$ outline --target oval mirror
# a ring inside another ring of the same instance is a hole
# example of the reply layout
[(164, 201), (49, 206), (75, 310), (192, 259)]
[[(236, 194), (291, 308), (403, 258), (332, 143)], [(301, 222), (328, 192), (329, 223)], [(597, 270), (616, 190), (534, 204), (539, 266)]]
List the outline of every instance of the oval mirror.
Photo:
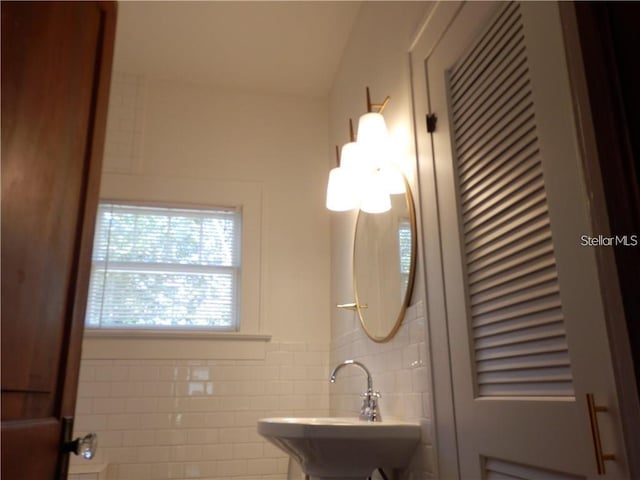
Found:
[(356, 308), (362, 326), (367, 335), (376, 342), (385, 342), (393, 338), (400, 326), (410, 299), (414, 281), (416, 257), (416, 223), (414, 205), (410, 188), (405, 179), (405, 194), (391, 195), (391, 209), (383, 213), (372, 214), (360, 211), (356, 222), (353, 258), (353, 277)]

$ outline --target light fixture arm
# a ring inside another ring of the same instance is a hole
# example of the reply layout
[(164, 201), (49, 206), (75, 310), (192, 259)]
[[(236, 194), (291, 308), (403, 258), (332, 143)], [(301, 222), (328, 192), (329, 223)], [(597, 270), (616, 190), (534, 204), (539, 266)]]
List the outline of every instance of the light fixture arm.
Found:
[(356, 140), (356, 136), (354, 132), (353, 123), (352, 118), (349, 118), (350, 139), (351, 142), (355, 142)]
[(370, 90), (368, 86), (366, 88), (367, 111), (367, 113), (372, 113), (374, 108), (377, 109), (377, 113), (382, 113), (390, 99), (390, 96), (386, 96), (382, 103), (371, 103)]

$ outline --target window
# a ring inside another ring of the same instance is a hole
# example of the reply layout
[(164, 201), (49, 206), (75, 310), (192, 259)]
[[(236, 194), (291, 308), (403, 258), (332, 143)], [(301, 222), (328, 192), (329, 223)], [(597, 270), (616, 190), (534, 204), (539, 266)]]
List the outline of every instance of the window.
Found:
[[(401, 287), (400, 292), (406, 292), (408, 285), (409, 277), (411, 266), (412, 238), (411, 224), (408, 219), (400, 219), (398, 226), (398, 239), (400, 266)], [(404, 301), (404, 297), (400, 301)]]
[(86, 322), (88, 328), (124, 329), (129, 328), (186, 329), (201, 328), (228, 331), (238, 330), (240, 270), (241, 214), (239, 209), (228, 208), (210, 209), (167, 208), (109, 203), (101, 203), (98, 210)]

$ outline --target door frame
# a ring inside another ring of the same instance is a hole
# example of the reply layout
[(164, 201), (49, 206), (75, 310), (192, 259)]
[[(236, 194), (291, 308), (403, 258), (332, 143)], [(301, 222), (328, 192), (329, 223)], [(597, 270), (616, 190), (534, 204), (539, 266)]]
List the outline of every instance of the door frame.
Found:
[(435, 447), (435, 470), (439, 479), (459, 479), (458, 445), (454, 402), (445, 288), (440, 227), (441, 223), (436, 182), (436, 169), (431, 138), (425, 127), (425, 115), (431, 112), (430, 101), (428, 97), (426, 72), (424, 68), (414, 68), (414, 61), (420, 65), (429, 56), (458, 14), (464, 2), (460, 1), (437, 2), (418, 30), (409, 49), (409, 62), (411, 69), (412, 90), (418, 171), (417, 178), (421, 221), (418, 227), (421, 231), (418, 237), (422, 239), (422, 253), (426, 306), (425, 310), (427, 335), (432, 367), (433, 417), (432, 442)]
[[(409, 49), (418, 165), (418, 189), (422, 221), (420, 226), (421, 232), (427, 305), (426, 314), (432, 365), (439, 368), (432, 368), (434, 423), (433, 441), (436, 451), (436, 471), (441, 479), (460, 478), (456, 418), (454, 407), (452, 373), (450, 361), (451, 349), (446, 305), (436, 175), (432, 141), (424, 126), (424, 117), (430, 110), (430, 100), (426, 91), (427, 79), (423, 68), (413, 68), (429, 56), (458, 14), (464, 2), (438, 2), (417, 31)], [(630, 340), (627, 330), (627, 322), (631, 322), (633, 311), (625, 312), (620, 284), (624, 279), (618, 272), (613, 251), (600, 246), (596, 255), (602, 296), (606, 312), (606, 322), (610, 340), (615, 381), (618, 392), (621, 415), (624, 420), (622, 427), (627, 450), (627, 461), (632, 479), (640, 476), (640, 406)], [(596, 140), (607, 136), (615, 126), (611, 123), (604, 127), (602, 118), (597, 120), (592, 116), (583, 55), (576, 9), (572, 2), (560, 2), (561, 21), (572, 90), (576, 127), (585, 173), (585, 182), (591, 201), (589, 208), (593, 230), (605, 234), (612, 231), (607, 210), (607, 193), (604, 188), (600, 169), (603, 164), (597, 153)], [(599, 129), (596, 136), (596, 123)]]
[[(578, 6), (572, 2), (559, 2), (560, 17), (566, 46), (565, 52), (569, 73), (578, 143), (585, 175), (584, 182), (591, 202), (589, 206), (593, 231), (608, 236), (640, 233), (640, 220), (637, 213), (640, 208), (638, 185), (631, 180), (615, 182), (615, 190), (603, 179), (603, 172), (618, 179), (633, 173), (633, 155), (626, 135), (629, 127), (622, 112), (618, 110), (620, 90), (616, 72), (610, 68), (612, 60), (608, 44), (610, 40), (598, 27), (597, 22), (605, 22), (597, 6), (585, 4)], [(631, 478), (640, 478), (640, 389), (638, 365), (640, 358), (640, 339), (629, 335), (640, 312), (640, 303), (635, 292), (629, 299), (629, 291), (620, 286), (637, 284), (637, 277), (632, 279), (634, 267), (622, 271), (620, 259), (627, 267), (640, 264), (640, 247), (596, 247), (596, 259), (610, 347), (621, 417), (625, 420), (621, 426), (627, 451), (627, 461)], [(636, 208), (624, 208), (636, 204)]]

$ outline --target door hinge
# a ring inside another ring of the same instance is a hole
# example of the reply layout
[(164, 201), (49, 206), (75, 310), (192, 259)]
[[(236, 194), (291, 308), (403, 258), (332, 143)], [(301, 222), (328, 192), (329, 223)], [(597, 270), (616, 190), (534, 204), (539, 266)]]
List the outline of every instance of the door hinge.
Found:
[(437, 117), (434, 113), (430, 113), (426, 115), (426, 125), (427, 131), (428, 133), (432, 133), (436, 130)]

